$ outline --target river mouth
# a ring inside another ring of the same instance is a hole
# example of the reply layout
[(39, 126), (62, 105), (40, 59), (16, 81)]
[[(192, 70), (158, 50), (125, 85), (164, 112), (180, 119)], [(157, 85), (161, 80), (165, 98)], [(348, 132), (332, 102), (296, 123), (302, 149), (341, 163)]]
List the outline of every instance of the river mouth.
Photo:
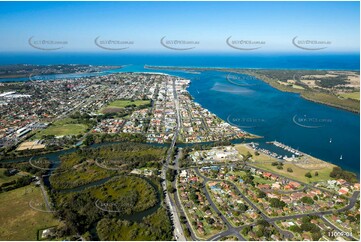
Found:
[[(145, 72), (156, 71), (190, 80), (190, 84), (187, 89), (194, 101), (226, 121), (229, 116), (236, 113), (236, 117), (247, 122), (236, 123), (249, 133), (255, 134), (265, 138), (254, 141), (266, 146), (266, 142), (277, 141), (314, 157), (338, 166), (345, 170), (353, 172), (360, 178), (360, 139), (359, 135), (360, 125), (360, 114), (358, 114), (321, 104), (306, 100), (298, 94), (279, 91), (263, 81), (256, 78), (248, 78), (253, 85), (249, 85), (238, 91), (240, 85), (234, 85), (234, 91), (227, 77), (230, 73), (225, 70), (206, 69), (198, 71), (197, 74), (185, 70), (166, 68), (146, 69), (142, 66), (133, 66), (129, 69), (125, 68), (121, 71)], [(307, 117), (306, 125), (299, 125), (293, 121), (295, 116), (299, 118)], [(245, 77), (240, 75), (240, 79)], [(254, 120), (250, 124), (249, 120)]]
[[(192, 80), (187, 90), (198, 103), (227, 122), (228, 117), (236, 112), (236, 117), (243, 115), (244, 120), (265, 120), (255, 124), (244, 123), (238, 124), (247, 132), (263, 136), (265, 141), (278, 141), (312, 156), (339, 166), (344, 169), (355, 173), (360, 177), (360, 138), (356, 130), (360, 131), (360, 115), (304, 100), (299, 94), (281, 92), (261, 80), (253, 79), (248, 81), (257, 84), (246, 87), (253, 93), (236, 92), (232, 91), (232, 84), (228, 80), (229, 73), (225, 71), (206, 70), (195, 73), (190, 71), (166, 69), (159, 72)], [(298, 125), (294, 121), (295, 117), (309, 117), (313, 120), (330, 120), (322, 125)], [(131, 65), (115, 71), (120, 73), (127, 72), (154, 72), (154, 70), (145, 69), (143, 65)], [(228, 88), (221, 90), (214, 87), (217, 83)], [(239, 85), (234, 85), (234, 88), (239, 88)], [(306, 128), (311, 126), (315, 128)]]

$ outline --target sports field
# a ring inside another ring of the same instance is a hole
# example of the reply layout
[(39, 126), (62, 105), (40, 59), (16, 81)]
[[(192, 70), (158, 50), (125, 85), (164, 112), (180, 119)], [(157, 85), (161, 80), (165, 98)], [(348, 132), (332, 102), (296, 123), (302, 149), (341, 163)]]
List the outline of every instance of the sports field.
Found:
[(129, 106), (134, 105), (137, 107), (144, 105), (150, 105), (150, 100), (117, 100), (110, 103), (105, 107), (100, 110), (101, 113), (120, 112), (119, 111)]
[(41, 139), (42, 137), (43, 136), (48, 135), (61, 136), (72, 135), (76, 135), (85, 133), (86, 129), (88, 128), (87, 125), (77, 123), (75, 119), (68, 118), (64, 118), (66, 119), (59, 120), (55, 122), (50, 126), (44, 130), (41, 131), (34, 136), (33, 139)]

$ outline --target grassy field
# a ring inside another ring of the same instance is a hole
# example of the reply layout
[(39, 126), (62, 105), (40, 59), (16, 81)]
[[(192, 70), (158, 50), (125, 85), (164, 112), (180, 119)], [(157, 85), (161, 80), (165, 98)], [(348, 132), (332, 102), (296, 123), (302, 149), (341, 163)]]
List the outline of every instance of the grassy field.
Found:
[(350, 93), (345, 93), (339, 95), (344, 98), (352, 99), (360, 101), (360, 92), (354, 92)]
[(9, 182), (15, 180), (17, 179), (15, 178), (19, 177), (15, 175), (13, 176), (8, 177), (4, 175), (4, 171), (8, 170), (5, 168), (0, 168), (0, 185), (4, 183)]
[(68, 135), (76, 135), (85, 133), (86, 129), (88, 128), (87, 125), (83, 124), (75, 123), (78, 122), (74, 119), (68, 118), (64, 118), (66, 119), (59, 120), (55, 122), (50, 126), (44, 130), (43, 130), (35, 135), (34, 135), (33, 139), (40, 139), (45, 135), (63, 136)]
[(0, 240), (37, 240), (37, 236), (38, 230), (59, 225), (59, 221), (54, 218), (52, 214), (35, 210), (29, 207), (30, 200), (34, 204), (40, 204), (44, 203), (42, 194), (40, 188), (29, 184), (28, 186), (20, 188), (4, 193), (0, 194), (0, 216)]
[[(255, 151), (243, 144), (238, 144), (234, 147), (242, 154), (246, 154), (248, 150), (252, 155), (254, 162), (250, 165), (266, 170), (280, 174), (293, 179), (308, 183), (317, 181), (321, 181), (331, 179), (329, 175), (332, 170), (334, 165), (317, 159), (307, 155), (307, 159), (309, 160), (309, 164), (304, 165), (304, 164), (297, 165), (290, 162), (285, 162), (282, 170), (277, 169), (277, 167), (272, 165), (272, 161), (278, 161), (277, 159), (261, 153), (259, 156), (255, 156), (254, 152)], [(311, 172), (312, 177), (310, 178), (305, 177), (306, 172)], [(294, 172), (288, 172), (286, 168), (291, 168)], [(318, 176), (314, 175), (317, 170)]]
[(303, 90), (306, 89), (301, 86), (299, 85), (294, 85), (296, 84), (292, 85), (292, 88), (297, 89)]
[(255, 154), (255, 151), (251, 148), (244, 144), (236, 144), (235, 147), (238, 151), (240, 154), (245, 155), (248, 153), (246, 152), (250, 152), (251, 155), (252, 153), (252, 159), (256, 161), (277, 161), (277, 159), (272, 157), (265, 154), (260, 153), (257, 157)]
[(4, 184), (2, 183), (10, 182), (14, 180), (15, 180), (21, 176), (19, 175), (25, 175), (29, 173), (21, 172), (20, 172), (17, 174), (9, 177), (4, 175), (4, 171), (8, 169), (4, 168), (0, 168), (0, 185)]
[(134, 105), (138, 106), (142, 105), (146, 105), (150, 104), (150, 100), (133, 100), (135, 101), (129, 100), (117, 100), (112, 102), (107, 106), (110, 107), (124, 108), (130, 105)]
[(150, 100), (117, 100), (110, 103), (105, 107), (100, 110), (101, 113), (117, 112), (127, 107), (127, 106), (134, 105), (137, 107), (144, 105), (150, 105)]
[[(284, 163), (283, 168), (282, 170), (277, 169), (277, 167), (272, 165), (270, 162), (255, 162), (251, 164), (256, 167), (276, 173), (302, 182), (309, 183), (319, 181), (324, 181), (330, 179), (332, 179), (329, 175), (332, 170), (334, 166), (330, 164), (327, 166), (323, 168), (319, 169), (305, 169), (291, 163)], [(312, 177), (310, 178), (304, 177), (307, 172), (311, 173)], [(288, 172), (286, 168), (290, 168), (294, 171), (292, 172)], [(318, 172), (318, 176), (314, 175), (316, 171)]]

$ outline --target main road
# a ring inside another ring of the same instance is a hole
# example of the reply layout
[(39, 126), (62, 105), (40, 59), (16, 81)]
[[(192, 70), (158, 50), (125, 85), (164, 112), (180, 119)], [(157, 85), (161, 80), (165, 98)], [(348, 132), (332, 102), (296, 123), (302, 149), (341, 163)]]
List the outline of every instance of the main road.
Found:
[[(175, 196), (175, 205), (170, 198), (169, 191), (167, 190), (166, 179), (166, 173), (169, 167), (169, 165), (179, 133), (181, 126), (181, 120), (179, 108), (179, 102), (176, 90), (175, 80), (173, 79), (172, 85), (173, 89), (174, 104), (176, 109), (176, 127), (172, 141), (167, 153), (166, 161), (163, 167), (161, 176), (163, 180), (162, 185), (165, 195), (165, 201), (172, 216), (174, 228), (174, 235), (176, 240), (186, 241), (178, 214), (177, 207), (179, 210), (179, 214), (183, 213), (180, 202), (177, 196)], [(285, 238), (289, 239), (294, 236), (291, 232), (280, 229), (275, 223), (275, 221), (298, 218), (309, 215), (314, 215), (319, 216), (324, 219), (323, 215), (332, 214), (335, 210), (324, 211), (293, 215), (270, 218), (259, 209), (255, 204), (242, 194), (240, 190), (236, 187), (237, 192), (241, 195), (243, 199), (257, 211), (258, 211), (265, 220), (276, 227), (283, 236)], [(208, 240), (215, 240), (230, 235), (235, 235), (240, 240), (245, 240), (239, 233), (244, 226), (237, 227), (233, 227), (216, 206), (213, 202), (205, 188), (203, 188), (207, 199), (214, 210), (219, 214), (221, 218), (229, 229), (212, 237)], [(335, 211), (344, 211), (350, 209), (355, 205), (359, 192), (355, 192), (350, 200), (350, 203), (345, 207)], [(204, 184), (209, 180), (213, 180), (202, 175), (197, 168), (195, 170), (197, 174), (203, 178)], [(174, 169), (179, 170), (178, 160), (179, 156), (179, 152), (175, 161)], [(190, 230), (192, 239), (196, 241), (189, 224), (186, 225)], [(306, 187), (310, 184), (302, 184)]]
[(173, 138), (170, 146), (167, 153), (166, 161), (162, 169), (162, 173), (161, 176), (163, 180), (162, 185), (165, 195), (165, 201), (167, 205), (172, 216), (171, 217), (173, 221), (174, 229), (174, 236), (176, 240), (185, 241), (186, 241), (178, 214), (177, 209), (177, 207), (170, 198), (170, 195), (168, 189), (167, 191), (166, 178), (166, 172), (167, 172), (170, 161), (172, 158), (173, 151), (176, 143), (180, 128), (180, 121), (181, 123), (179, 108), (179, 104), (178, 97), (176, 91), (175, 81), (174, 78), (172, 83), (173, 91), (174, 103), (176, 110), (176, 123), (177, 123)]

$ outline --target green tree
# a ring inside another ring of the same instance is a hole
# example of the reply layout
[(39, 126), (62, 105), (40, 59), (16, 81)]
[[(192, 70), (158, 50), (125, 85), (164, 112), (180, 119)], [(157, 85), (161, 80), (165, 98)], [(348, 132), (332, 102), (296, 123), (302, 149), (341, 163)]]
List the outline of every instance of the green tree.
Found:
[(265, 198), (266, 197), (266, 193), (260, 190), (259, 190), (257, 194), (257, 197), (260, 198)]
[(314, 204), (314, 200), (312, 198), (308, 197), (304, 196), (306, 197), (303, 197), (299, 200), (303, 203), (310, 204)]
[(242, 229), (242, 234), (246, 235), (252, 230), (251, 226), (248, 225), (246, 226)]
[(310, 172), (307, 172), (305, 175), (305, 177), (310, 178), (312, 178), (312, 176)]
[(321, 232), (317, 231), (319, 232), (315, 232), (311, 234), (312, 238), (314, 241), (318, 241), (322, 236)]
[(282, 208), (286, 206), (286, 203), (282, 201), (277, 198), (272, 198), (269, 200), (271, 207), (278, 208)]
[(247, 205), (246, 205), (242, 203), (241, 202), (238, 206), (238, 207), (240, 211), (240, 212), (244, 212), (247, 211)]

